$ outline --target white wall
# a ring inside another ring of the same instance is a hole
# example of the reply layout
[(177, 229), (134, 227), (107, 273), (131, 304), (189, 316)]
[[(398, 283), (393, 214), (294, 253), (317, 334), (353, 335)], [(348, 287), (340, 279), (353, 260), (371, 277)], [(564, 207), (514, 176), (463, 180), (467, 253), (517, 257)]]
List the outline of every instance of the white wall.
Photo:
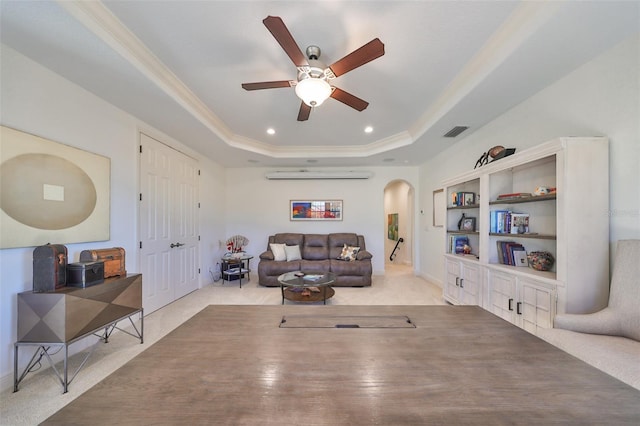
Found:
[[(251, 241), (245, 250), (256, 257), (251, 267), (257, 269), (257, 256), (266, 249), (269, 235), (284, 232), (319, 233), (346, 232), (354, 232), (365, 236), (366, 247), (373, 255), (372, 263), (374, 274), (380, 274), (384, 272), (386, 229), (386, 218), (384, 210), (384, 189), (389, 182), (399, 179), (405, 180), (415, 187), (417, 183), (418, 167), (370, 167), (361, 169), (371, 171), (375, 176), (366, 180), (300, 180), (290, 181), (268, 180), (263, 176), (267, 172), (275, 169), (257, 168), (227, 169), (226, 174), (225, 204), (227, 213), (227, 237), (237, 234), (245, 235)], [(343, 221), (289, 221), (289, 202), (295, 199), (336, 199), (343, 200)], [(321, 170), (332, 170), (330, 167)]]
[[(144, 132), (196, 158), (199, 156), (187, 148), (74, 84), (47, 70), (2, 44), (0, 74), (1, 124), (111, 158), (111, 195), (110, 240), (106, 241), (67, 245), (70, 261), (77, 261), (82, 249), (119, 246), (125, 248), (127, 272), (138, 271), (137, 244), (138, 155), (139, 131)], [(0, 250), (0, 377), (3, 389), (13, 379), (13, 344), (16, 338), (17, 320), (17, 293), (32, 289), (32, 247)], [(200, 184), (202, 196), (201, 221), (201, 233), (203, 241), (215, 240), (224, 234), (224, 210), (220, 202), (224, 197), (224, 175), (221, 167), (208, 160), (199, 159), (203, 170)], [(209, 259), (213, 257), (210, 245), (202, 244), (201, 259)], [(201, 282), (209, 282), (208, 273), (201, 274)], [(26, 351), (21, 351), (21, 364), (26, 363)], [(82, 349), (80, 343), (72, 346), (72, 350)]]
[[(610, 140), (610, 212), (603, 212), (603, 220), (610, 219), (611, 258), (615, 251), (615, 242), (621, 239), (640, 238), (640, 38), (636, 35), (586, 64), (507, 112), (427, 162), (420, 169), (420, 198), (425, 212), (432, 212), (432, 191), (442, 187), (442, 181), (473, 168), (478, 157), (492, 146), (500, 145), (521, 150), (560, 136), (608, 136)], [(443, 282), (444, 228), (433, 228), (430, 215), (423, 215), (418, 230), (422, 254), (421, 275)]]

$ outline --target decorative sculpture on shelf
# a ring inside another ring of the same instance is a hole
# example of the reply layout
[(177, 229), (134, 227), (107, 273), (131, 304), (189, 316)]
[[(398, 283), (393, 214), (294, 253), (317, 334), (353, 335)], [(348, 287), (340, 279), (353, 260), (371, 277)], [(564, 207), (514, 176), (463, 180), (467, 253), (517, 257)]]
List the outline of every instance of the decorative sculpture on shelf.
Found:
[[(502, 146), (494, 146), (482, 155), (477, 161), (473, 169), (480, 167), (489, 163), (500, 159), (504, 157), (509, 156), (515, 153), (516, 149), (514, 148), (506, 148)], [(490, 157), (493, 160), (488, 161)]]
[(462, 213), (461, 217), (458, 222), (457, 227), (458, 225), (458, 230), (462, 230), (462, 224), (465, 218), (465, 213)]

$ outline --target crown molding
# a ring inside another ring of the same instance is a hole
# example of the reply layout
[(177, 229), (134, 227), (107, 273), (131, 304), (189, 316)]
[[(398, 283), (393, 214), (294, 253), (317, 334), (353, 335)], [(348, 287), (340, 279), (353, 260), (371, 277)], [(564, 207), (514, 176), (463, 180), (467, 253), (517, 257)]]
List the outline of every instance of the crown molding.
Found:
[(552, 2), (526, 2), (520, 5), (488, 42), (451, 82), (438, 99), (419, 119), (410, 129), (366, 145), (320, 146), (303, 147), (299, 146), (280, 147), (236, 134), (218, 117), (166, 66), (100, 1), (57, 0), (59, 5), (96, 35), (218, 137), (228, 146), (274, 158), (299, 158), (366, 157), (410, 145), (432, 128), (444, 115), (452, 109), (522, 44), (530, 37), (532, 33), (551, 17), (559, 7)]

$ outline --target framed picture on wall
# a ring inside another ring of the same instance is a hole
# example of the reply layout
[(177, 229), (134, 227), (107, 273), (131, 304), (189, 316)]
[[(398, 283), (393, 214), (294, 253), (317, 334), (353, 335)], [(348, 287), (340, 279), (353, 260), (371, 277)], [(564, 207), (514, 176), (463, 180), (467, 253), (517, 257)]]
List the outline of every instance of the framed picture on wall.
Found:
[(343, 204), (342, 200), (290, 200), (290, 221), (297, 221), (320, 220), (327, 221), (341, 221), (343, 213)]
[(51, 242), (64, 244), (110, 240), (110, 158), (0, 125), (0, 230), (0, 248), (31, 247)]
[(398, 232), (399, 232), (398, 224), (399, 220), (399, 216), (398, 213), (391, 213), (393, 214), (388, 214), (388, 239), (395, 241), (398, 241), (399, 236)]

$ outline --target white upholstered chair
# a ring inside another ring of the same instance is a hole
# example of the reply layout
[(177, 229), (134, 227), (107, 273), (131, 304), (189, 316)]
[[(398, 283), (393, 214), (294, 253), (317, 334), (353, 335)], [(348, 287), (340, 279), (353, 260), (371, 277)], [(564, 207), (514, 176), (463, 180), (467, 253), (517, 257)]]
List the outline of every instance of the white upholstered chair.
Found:
[(590, 314), (567, 314), (555, 316), (554, 327), (584, 333), (626, 337), (640, 342), (640, 240), (620, 240), (617, 245), (614, 268), (611, 282), (608, 306), (600, 311)]

